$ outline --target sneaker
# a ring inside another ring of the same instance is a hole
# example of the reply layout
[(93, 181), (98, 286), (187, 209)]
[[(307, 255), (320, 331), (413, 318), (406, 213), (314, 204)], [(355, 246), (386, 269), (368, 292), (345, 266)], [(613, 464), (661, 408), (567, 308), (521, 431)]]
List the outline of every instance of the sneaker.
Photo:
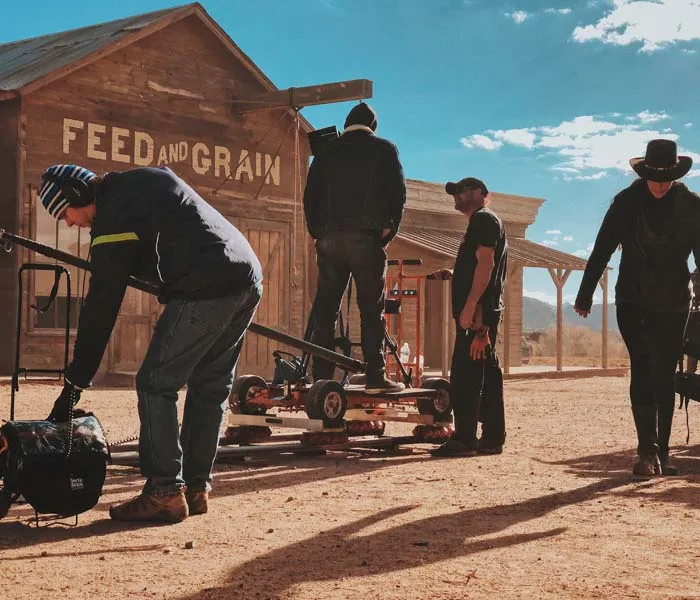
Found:
[(457, 440), (450, 439), (438, 447), (430, 451), (430, 454), (435, 457), (468, 457), (475, 456), (477, 453), (476, 449)]
[(181, 491), (175, 494), (166, 496), (158, 496), (142, 494), (124, 503), (111, 506), (109, 512), (111, 518), (120, 521), (154, 521), (174, 523), (181, 522), (190, 515), (184, 493)]
[(208, 513), (208, 492), (194, 490), (192, 491), (187, 491), (185, 494), (186, 501), (189, 509), (189, 516), (203, 514)]
[(403, 391), (405, 388), (405, 384), (394, 382), (384, 376), (379, 379), (367, 379), (365, 387), (365, 393), (369, 394), (373, 394), (397, 392)]

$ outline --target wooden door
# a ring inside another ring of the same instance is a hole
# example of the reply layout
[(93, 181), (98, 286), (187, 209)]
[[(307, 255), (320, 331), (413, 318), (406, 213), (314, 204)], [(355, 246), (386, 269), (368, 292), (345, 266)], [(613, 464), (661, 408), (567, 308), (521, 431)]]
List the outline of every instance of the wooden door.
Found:
[(126, 292), (107, 352), (108, 362), (108, 369), (109, 373), (135, 374), (139, 369), (144, 358), (153, 333), (155, 323), (159, 314), (159, 305), (156, 298), (151, 295), (128, 287)]
[[(290, 314), (290, 223), (241, 218), (228, 219), (246, 236), (257, 255), (263, 268), (263, 296), (254, 319), (256, 323), (289, 333)], [(236, 376), (247, 374), (255, 374), (268, 378), (272, 377), (274, 370), (274, 359), (271, 353), (276, 349), (285, 349), (279, 343), (249, 332), (246, 338), (236, 371)]]

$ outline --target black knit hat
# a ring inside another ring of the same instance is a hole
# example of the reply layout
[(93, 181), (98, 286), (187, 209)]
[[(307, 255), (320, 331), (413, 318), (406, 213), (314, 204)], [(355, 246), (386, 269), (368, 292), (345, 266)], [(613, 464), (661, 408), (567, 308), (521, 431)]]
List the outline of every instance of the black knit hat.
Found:
[(346, 117), (345, 123), (345, 127), (353, 125), (363, 125), (372, 129), (372, 131), (376, 131), (377, 125), (377, 117), (375, 112), (366, 102), (361, 102), (353, 107)]

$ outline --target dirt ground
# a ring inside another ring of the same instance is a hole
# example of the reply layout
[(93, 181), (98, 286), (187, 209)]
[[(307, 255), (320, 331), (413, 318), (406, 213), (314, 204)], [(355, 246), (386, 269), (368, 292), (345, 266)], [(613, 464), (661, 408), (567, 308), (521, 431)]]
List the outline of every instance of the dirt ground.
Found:
[[(627, 397), (628, 378), (509, 381), (506, 383), (508, 437), (503, 455), (450, 459), (431, 459), (427, 445), (412, 445), (413, 451), (391, 455), (378, 452), (332, 453), (318, 457), (281, 457), (257, 464), (233, 463), (217, 464), (210, 512), (175, 525), (125, 525), (108, 520), (107, 506), (139, 492), (142, 480), (135, 467), (111, 466), (100, 504), (79, 518), (78, 527), (31, 525), (31, 508), (16, 505), (0, 524), (0, 595), (4, 600), (78, 597), (100, 599), (144, 598), (190, 600), (219, 599), (441, 599), (484, 598), (506, 600), (518, 598), (700, 598), (700, 404), (689, 406), (690, 443), (686, 445), (686, 412), (677, 410), (672, 445), (682, 476), (637, 482), (630, 475), (636, 443)], [(103, 389), (86, 392), (81, 405), (96, 412), (113, 440), (137, 432), (135, 393), (128, 390)], [(17, 418), (38, 418), (46, 415), (59, 387), (24, 383), (19, 391)], [(0, 386), (0, 415), (7, 418), (10, 390), (7, 384)], [(407, 434), (410, 426), (389, 424), (388, 434)]]

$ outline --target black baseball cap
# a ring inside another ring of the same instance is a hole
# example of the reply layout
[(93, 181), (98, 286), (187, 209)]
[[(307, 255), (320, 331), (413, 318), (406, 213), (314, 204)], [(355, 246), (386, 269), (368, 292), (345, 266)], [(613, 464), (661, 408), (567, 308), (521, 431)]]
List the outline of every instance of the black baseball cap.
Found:
[(453, 196), (465, 189), (474, 189), (478, 188), (482, 190), (484, 197), (489, 193), (485, 183), (479, 179), (472, 177), (466, 177), (457, 182), (447, 182), (445, 186), (446, 193)]

